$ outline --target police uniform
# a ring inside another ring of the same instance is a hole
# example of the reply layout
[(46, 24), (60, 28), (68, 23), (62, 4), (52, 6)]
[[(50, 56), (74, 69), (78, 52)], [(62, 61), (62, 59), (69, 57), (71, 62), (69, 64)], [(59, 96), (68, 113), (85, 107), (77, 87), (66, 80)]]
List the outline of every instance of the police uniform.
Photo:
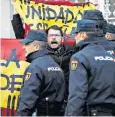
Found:
[[(69, 94), (67, 106), (65, 113), (66, 116), (72, 116), (91, 115), (95, 115), (102, 116), (100, 115), (106, 116), (113, 115), (115, 102), (115, 60), (113, 56), (106, 52), (106, 50), (100, 45), (94, 41), (92, 40), (97, 38), (99, 37), (93, 37), (95, 38), (90, 38), (86, 40), (81, 41), (77, 46), (77, 48), (80, 50), (72, 56), (70, 64), (70, 69), (69, 88)], [(83, 31), (87, 31), (89, 28), (88, 24), (91, 25), (87, 21), (84, 23), (84, 20), (79, 21), (77, 25), (82, 27), (78, 27)], [(85, 29), (82, 25), (83, 23), (85, 25)], [(92, 31), (96, 30), (94, 29), (92, 28)], [(80, 26), (79, 23), (81, 24)]]
[[(106, 30), (107, 24), (107, 23), (105, 19), (104, 20), (103, 15), (101, 11), (97, 10), (85, 10), (83, 15), (83, 19), (88, 20), (93, 20), (97, 22), (99, 26), (100, 29), (103, 30), (104, 34), (106, 33), (107, 29)], [(110, 42), (110, 41), (106, 39), (104, 35), (100, 35), (99, 37), (98, 35), (98, 42), (97, 40), (98, 44), (102, 45), (105, 49), (106, 51), (115, 56), (115, 43), (114, 42)], [(110, 31), (110, 28), (109, 29)]]
[[(17, 111), (17, 116), (31, 116), (33, 112), (37, 109), (37, 116), (59, 116), (60, 114), (60, 110), (62, 109), (64, 98), (65, 86), (64, 75), (61, 69), (57, 63), (52, 59), (47, 50), (39, 50), (28, 55), (27, 57), (27, 61), (31, 63), (27, 69), (26, 69), (24, 77), (25, 80), (20, 93), (18, 106)], [(36, 33), (30, 32), (33, 34), (30, 34), (28, 38), (32, 38), (34, 34), (34, 38), (35, 38), (40, 41), (44, 41), (42, 36), (45, 34), (39, 35), (42, 33), (37, 34), (37, 36), (36, 37)], [(24, 41), (23, 39), (22, 41)]]
[(115, 57), (115, 43), (112, 43), (114, 42), (107, 40), (103, 35), (102, 37), (98, 37), (98, 39), (96, 39), (96, 42), (102, 46), (104, 47), (104, 48), (107, 52)]

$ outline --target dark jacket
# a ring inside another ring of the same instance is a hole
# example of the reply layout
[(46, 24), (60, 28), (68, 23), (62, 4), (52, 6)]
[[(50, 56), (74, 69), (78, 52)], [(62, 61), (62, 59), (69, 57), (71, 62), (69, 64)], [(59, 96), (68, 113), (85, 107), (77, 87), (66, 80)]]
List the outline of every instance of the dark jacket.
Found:
[(96, 42), (102, 46), (103, 46), (106, 51), (115, 56), (115, 43), (112, 43), (114, 42), (107, 40), (104, 36), (102, 37), (97, 37)]
[(50, 55), (57, 64), (58, 62), (58, 64), (62, 69), (64, 72), (65, 79), (66, 83), (66, 86), (67, 90), (66, 88), (65, 100), (67, 100), (68, 95), (68, 91), (69, 77), (69, 67), (70, 59), (73, 53), (73, 51), (72, 47), (68, 44), (63, 44), (65, 45), (61, 45), (58, 49), (55, 50), (51, 49), (48, 45), (47, 49), (50, 51)]
[(108, 104), (108, 103), (115, 104), (115, 63), (114, 56), (107, 53), (105, 49), (101, 46), (99, 45), (97, 40), (97, 43), (95, 38), (93, 42), (93, 39), (89, 39), (85, 41), (81, 41), (78, 45), (78, 50), (80, 51), (76, 53), (72, 56), (70, 64), (71, 68), (70, 70), (69, 87), (69, 94), (67, 106), (65, 113), (66, 116), (81, 116), (83, 113), (87, 102), (89, 104), (87, 105), (92, 105), (99, 104), (103, 103)]
[(72, 47), (68, 44), (64, 44), (66, 45), (62, 45), (57, 49), (55, 50), (51, 48), (48, 46), (47, 48), (50, 52), (51, 57), (55, 60), (56, 64), (57, 62), (58, 64), (62, 69), (64, 72), (65, 78), (68, 79), (69, 75), (69, 65), (70, 59), (73, 53)]
[[(111, 43), (115, 45), (115, 40), (109, 40)], [(114, 53), (115, 55), (115, 50)]]
[[(73, 53), (73, 50), (74, 46), (70, 46), (69, 44), (65, 43), (65, 44), (59, 47), (58, 49), (54, 50), (49, 47), (47, 48), (50, 52), (51, 57), (53, 58), (56, 63), (58, 63), (58, 64), (62, 69), (64, 72), (65, 79), (66, 81), (67, 88), (68, 88), (69, 71), (69, 65), (70, 59)], [(13, 18), (12, 22), (13, 28), (17, 39), (18, 38), (24, 38), (24, 29), (22, 23), (22, 22), (19, 15), (17, 14), (18, 15), (14, 15)], [(67, 98), (68, 94), (68, 89), (67, 92), (67, 93), (65, 97)]]
[(31, 116), (32, 114), (35, 110), (37, 107), (38, 113), (37, 111), (37, 115), (46, 116), (46, 115), (53, 116), (60, 116), (60, 112), (62, 108), (64, 99), (65, 87), (65, 83), (64, 76), (63, 72), (57, 63), (52, 59), (50, 55), (48, 55), (48, 51), (44, 51), (40, 50), (42, 51), (35, 52), (31, 54), (27, 57), (27, 61), (31, 63), (27, 69), (26, 69), (24, 77), (25, 78), (24, 85), (23, 85), (20, 93), (19, 102), (17, 110), (17, 116)]

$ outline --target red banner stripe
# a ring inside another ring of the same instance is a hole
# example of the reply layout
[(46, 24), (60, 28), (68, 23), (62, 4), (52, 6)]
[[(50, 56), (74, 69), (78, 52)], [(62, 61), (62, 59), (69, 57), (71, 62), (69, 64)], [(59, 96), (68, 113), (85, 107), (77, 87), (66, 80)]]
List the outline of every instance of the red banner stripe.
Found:
[(21, 60), (25, 60), (24, 51), (22, 47), (23, 47), (23, 43), (22, 45), (19, 41), (19, 39), (10, 39), (2, 38), (0, 39), (1, 43), (1, 59), (5, 59), (4, 60), (8, 58), (10, 55), (12, 51), (12, 49), (16, 49), (16, 54), (18, 59)]

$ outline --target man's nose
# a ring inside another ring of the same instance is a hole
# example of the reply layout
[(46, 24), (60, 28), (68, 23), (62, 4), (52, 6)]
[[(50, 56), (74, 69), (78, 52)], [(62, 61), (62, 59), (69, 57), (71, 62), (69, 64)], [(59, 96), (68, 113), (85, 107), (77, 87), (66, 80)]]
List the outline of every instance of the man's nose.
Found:
[(55, 40), (56, 36), (57, 35), (52, 35), (52, 39), (53, 37)]

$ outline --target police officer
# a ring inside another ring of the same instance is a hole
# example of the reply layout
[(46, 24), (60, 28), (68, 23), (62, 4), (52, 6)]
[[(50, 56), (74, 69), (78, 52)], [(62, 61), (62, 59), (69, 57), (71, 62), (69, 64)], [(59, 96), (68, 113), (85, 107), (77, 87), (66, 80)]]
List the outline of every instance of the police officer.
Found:
[(115, 57), (115, 43), (108, 41), (105, 37), (107, 23), (105, 19), (104, 20), (103, 15), (101, 11), (97, 10), (85, 10), (83, 15), (83, 19), (90, 20), (92, 20), (97, 21), (98, 25), (101, 30), (103, 30), (103, 34), (104, 32), (103, 36), (100, 32), (101, 35), (98, 37), (98, 43), (102, 45), (106, 50), (107, 51), (111, 54), (113, 54)]
[(115, 25), (111, 24), (107, 24), (106, 30), (106, 34), (105, 37), (109, 40), (115, 42)]
[(61, 69), (57, 63), (53, 60), (49, 54), (47, 49), (46, 48), (47, 41), (47, 37), (45, 32), (41, 31), (30, 30), (28, 33), (27, 37), (25, 39), (21, 40), (21, 43), (23, 43), (26, 54), (27, 61), (31, 63), (27, 69), (26, 69), (24, 77), (25, 80), (20, 93), (19, 101), (17, 111), (17, 116), (31, 116), (33, 112), (37, 109), (37, 116), (57, 116), (61, 115), (60, 112), (60, 111), (62, 108), (63, 103), (64, 99), (65, 85), (64, 75)]
[(67, 106), (65, 113), (66, 116), (74, 116), (89, 115), (93, 115), (102, 116), (100, 115), (106, 116), (113, 115), (115, 102), (115, 61), (113, 55), (111, 55), (99, 44), (98, 43), (98, 30), (100, 33), (100, 30), (96, 21), (90, 20), (81, 20), (77, 21), (77, 28), (75, 29), (76, 35), (76, 40), (77, 48), (80, 50), (72, 56), (70, 64), (70, 68), (69, 89), (69, 94)]

